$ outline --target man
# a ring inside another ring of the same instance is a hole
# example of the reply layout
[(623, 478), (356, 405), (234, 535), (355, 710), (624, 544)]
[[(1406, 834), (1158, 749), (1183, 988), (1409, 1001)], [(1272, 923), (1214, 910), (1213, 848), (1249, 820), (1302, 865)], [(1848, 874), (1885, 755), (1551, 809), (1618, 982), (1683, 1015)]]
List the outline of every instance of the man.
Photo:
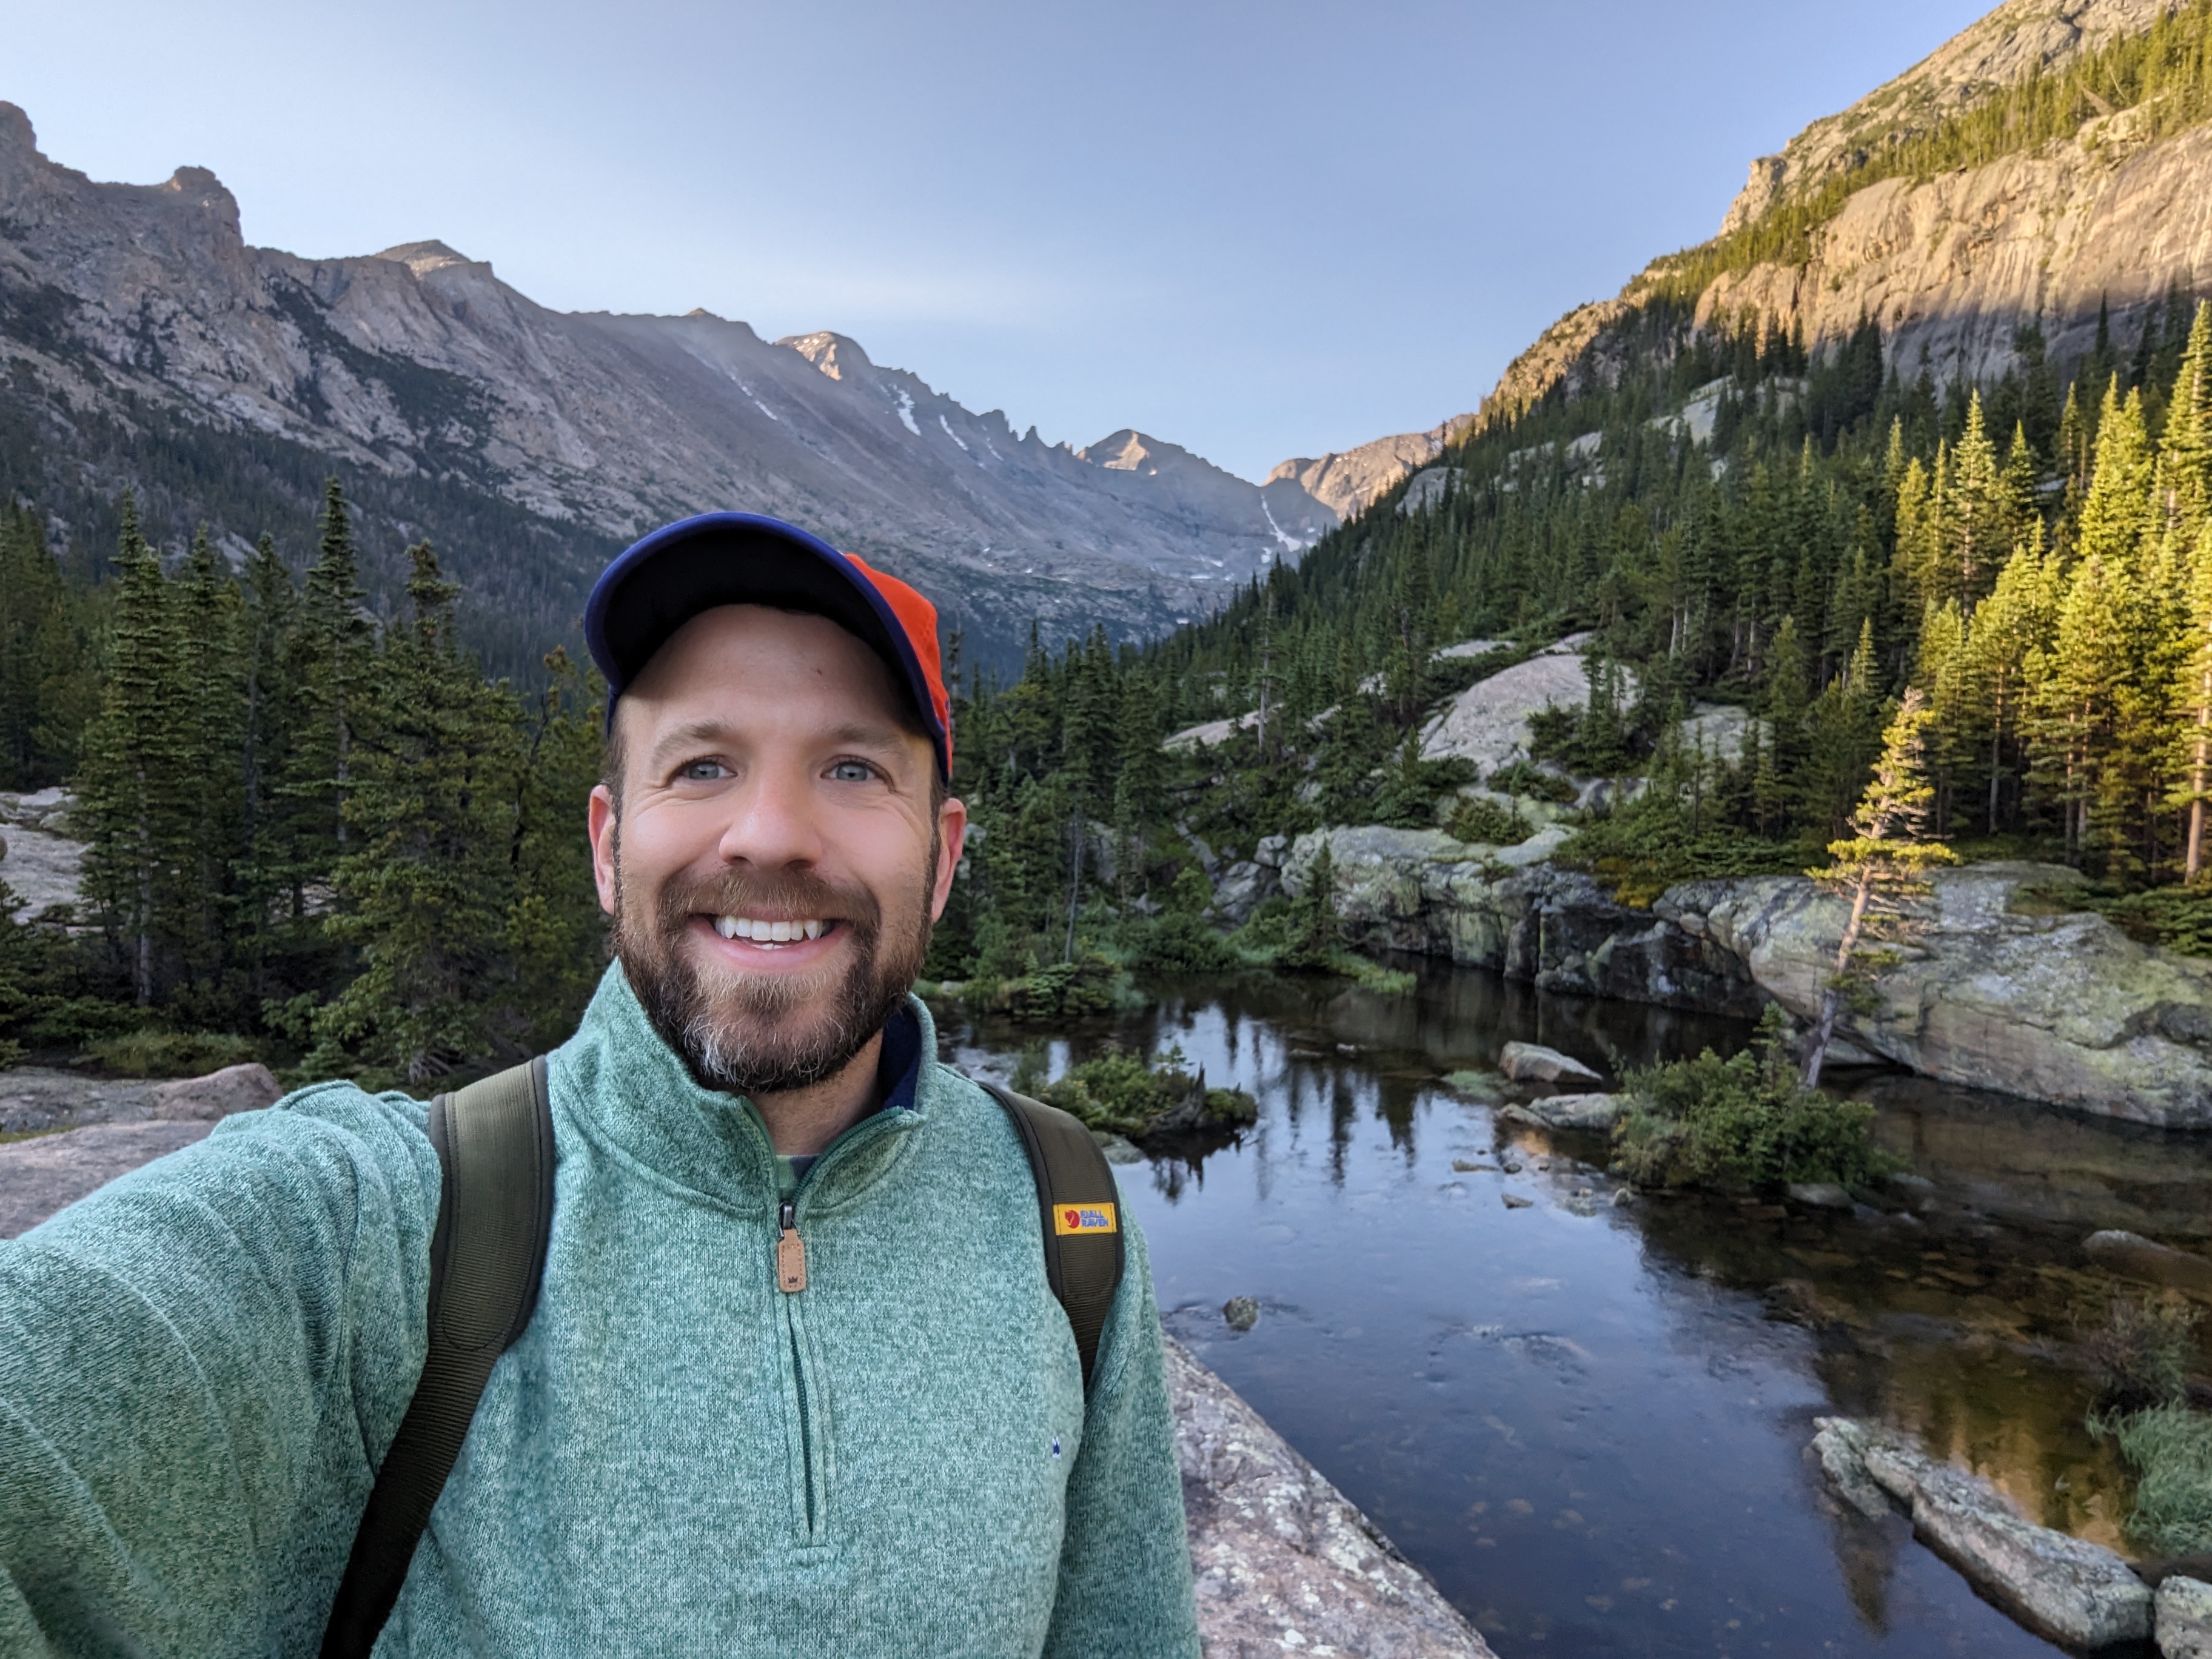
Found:
[[(429, 1655), (1195, 1656), (1199, 1648), (1151, 1278), (1134, 1230), (1087, 1395), (1068, 1321), (1045, 1282), (1034, 1179), (1008, 1115), (975, 1085), (937, 1063), (931, 1016), (910, 994), (963, 846), (932, 607), (914, 590), (775, 520), (715, 514), (657, 531), (611, 564), (590, 599), (586, 631), (612, 696), (607, 769), (588, 811), (599, 896), (615, 921), (616, 955), (578, 1031), (549, 1061), (556, 1152), (551, 1232), (535, 1314), (494, 1370), (375, 1652)], [(145, 1167), (0, 1249), (0, 1655), (313, 1655), (371, 1484), (422, 1371), (440, 1166), (419, 1102), (327, 1083), (224, 1122), (201, 1145)]]

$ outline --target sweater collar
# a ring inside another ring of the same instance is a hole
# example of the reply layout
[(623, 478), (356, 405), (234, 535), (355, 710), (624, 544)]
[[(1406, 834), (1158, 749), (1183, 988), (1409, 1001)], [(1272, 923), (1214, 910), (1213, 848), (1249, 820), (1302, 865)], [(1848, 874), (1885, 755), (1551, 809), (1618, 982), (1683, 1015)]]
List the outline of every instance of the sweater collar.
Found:
[[(610, 964), (575, 1034), (555, 1055), (554, 1085), (562, 1103), (622, 1155), (667, 1183), (748, 1211), (772, 1205), (777, 1188), (772, 1147), (757, 1113), (745, 1097), (702, 1087), (652, 1025), (618, 962)], [(850, 1196), (885, 1171), (912, 1130), (927, 1120), (927, 1060), (937, 1049), (933, 1022), (925, 1005), (911, 994), (886, 1024), (877, 1079), (879, 1107), (846, 1130), (821, 1156), (808, 1186), (807, 1208), (819, 1208)]]

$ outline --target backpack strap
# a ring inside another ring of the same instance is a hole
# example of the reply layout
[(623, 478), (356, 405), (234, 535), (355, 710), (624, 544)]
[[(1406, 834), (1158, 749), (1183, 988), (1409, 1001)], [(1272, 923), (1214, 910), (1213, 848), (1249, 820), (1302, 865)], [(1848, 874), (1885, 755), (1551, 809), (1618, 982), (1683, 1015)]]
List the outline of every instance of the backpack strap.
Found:
[(1085, 1390), (1089, 1391), (1101, 1337), (1121, 1279), (1125, 1257), (1116, 1186), (1110, 1165), (1088, 1127), (1069, 1113), (980, 1079), (981, 1086), (1006, 1110), (1028, 1157), (1039, 1196), (1044, 1255), (1050, 1289), (1066, 1313), (1075, 1336)]
[(541, 1057), (434, 1099), (428, 1127), (442, 1170), (441, 1191), (431, 1249), (425, 1362), (414, 1395), (377, 1474), (332, 1606), (321, 1650), (322, 1659), (367, 1659), (397, 1601), (422, 1533), (455, 1461), (495, 1360), (526, 1327), (535, 1305), (550, 1233), (553, 1197), (554, 1145), (545, 1060)]

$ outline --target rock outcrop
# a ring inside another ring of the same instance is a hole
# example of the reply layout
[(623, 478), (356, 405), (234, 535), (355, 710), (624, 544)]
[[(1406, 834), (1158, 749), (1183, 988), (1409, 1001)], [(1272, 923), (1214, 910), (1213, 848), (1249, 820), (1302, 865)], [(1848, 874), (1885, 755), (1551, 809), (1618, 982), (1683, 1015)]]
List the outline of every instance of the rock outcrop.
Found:
[[(1888, 365), (1910, 377), (1925, 365), (1940, 382), (1955, 376), (1987, 382), (2018, 363), (2017, 329), (2039, 323), (2051, 358), (2070, 363), (2088, 349), (2105, 307), (2117, 339), (2133, 341), (2144, 312), (2174, 284), (2201, 293), (2212, 275), (2212, 136), (2202, 128), (2152, 143), (2133, 110), (2098, 118), (2070, 139), (1928, 178), (1870, 180), (1827, 223), (1813, 228), (1804, 264), (1773, 259), (1708, 281), (1693, 307), (1697, 327), (1752, 312), (1820, 347), (1844, 338), (1863, 318), (1881, 327)], [(1758, 158), (1718, 229), (1725, 239), (2031, 74), (2053, 75), (2081, 54), (2150, 27), (2167, 0), (2082, 0), (2058, 8), (2039, 0), (2006, 0), (1922, 61), (1845, 109), (1810, 124), (1778, 155)], [(1510, 363), (1470, 423), (1478, 431), (1518, 415), (1558, 387), (1571, 393), (1617, 384), (1644, 303), (1693, 251), (1660, 258), (1614, 298), (1582, 305), (1560, 318)]]
[(1166, 1344), (1202, 1637), (1206, 1659), (1274, 1659), (1285, 1653), (1358, 1655), (1371, 1659), (1486, 1659), (1492, 1651), (1468, 1623), (1352, 1504), (1266, 1424), (1239, 1395), (1170, 1337)]
[[(1875, 981), (1875, 1007), (1845, 1016), (1841, 1032), (1856, 1051), (1944, 1081), (2173, 1128), (2212, 1127), (2212, 964), (2146, 948), (2094, 913), (2026, 914), (2014, 902), (2022, 888), (2057, 895), (2079, 878), (2060, 866), (1996, 862), (1938, 872), (1924, 933)], [(1324, 836), (1331, 845), (1339, 913), (1364, 945), (1438, 956), (1557, 991), (1753, 1018), (1771, 1000), (1807, 1020), (1816, 1014), (1844, 920), (1841, 905), (1801, 877), (1695, 882), (1668, 889), (1649, 910), (1620, 904), (1592, 878), (1545, 862), (1565, 832), (1543, 831), (1518, 848), (1468, 847), (1438, 831), (1365, 827), (1310, 832), (1293, 844), (1284, 866), (1285, 889), (1298, 894)]]
[(75, 798), (58, 787), (31, 793), (0, 793), (0, 878), (23, 904), (17, 920), (30, 920), (57, 906), (73, 906), (78, 902), (84, 845), (62, 833)]
[(0, 1239), (15, 1238), (49, 1215), (142, 1164), (204, 1139), (215, 1126), (210, 1121), (156, 1121), (92, 1124), (0, 1146)]

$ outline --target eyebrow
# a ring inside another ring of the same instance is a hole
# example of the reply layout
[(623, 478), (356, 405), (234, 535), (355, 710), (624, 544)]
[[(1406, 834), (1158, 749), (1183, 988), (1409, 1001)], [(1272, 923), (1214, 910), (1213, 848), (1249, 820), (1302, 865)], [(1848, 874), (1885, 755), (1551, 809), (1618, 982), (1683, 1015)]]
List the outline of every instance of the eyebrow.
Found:
[[(651, 747), (651, 763), (658, 766), (674, 754), (698, 745), (720, 745), (739, 735), (738, 728), (724, 720), (710, 718), (685, 722), (665, 733)], [(902, 726), (889, 721), (857, 720), (843, 723), (822, 734), (826, 743), (882, 749), (897, 749), (909, 734)]]

